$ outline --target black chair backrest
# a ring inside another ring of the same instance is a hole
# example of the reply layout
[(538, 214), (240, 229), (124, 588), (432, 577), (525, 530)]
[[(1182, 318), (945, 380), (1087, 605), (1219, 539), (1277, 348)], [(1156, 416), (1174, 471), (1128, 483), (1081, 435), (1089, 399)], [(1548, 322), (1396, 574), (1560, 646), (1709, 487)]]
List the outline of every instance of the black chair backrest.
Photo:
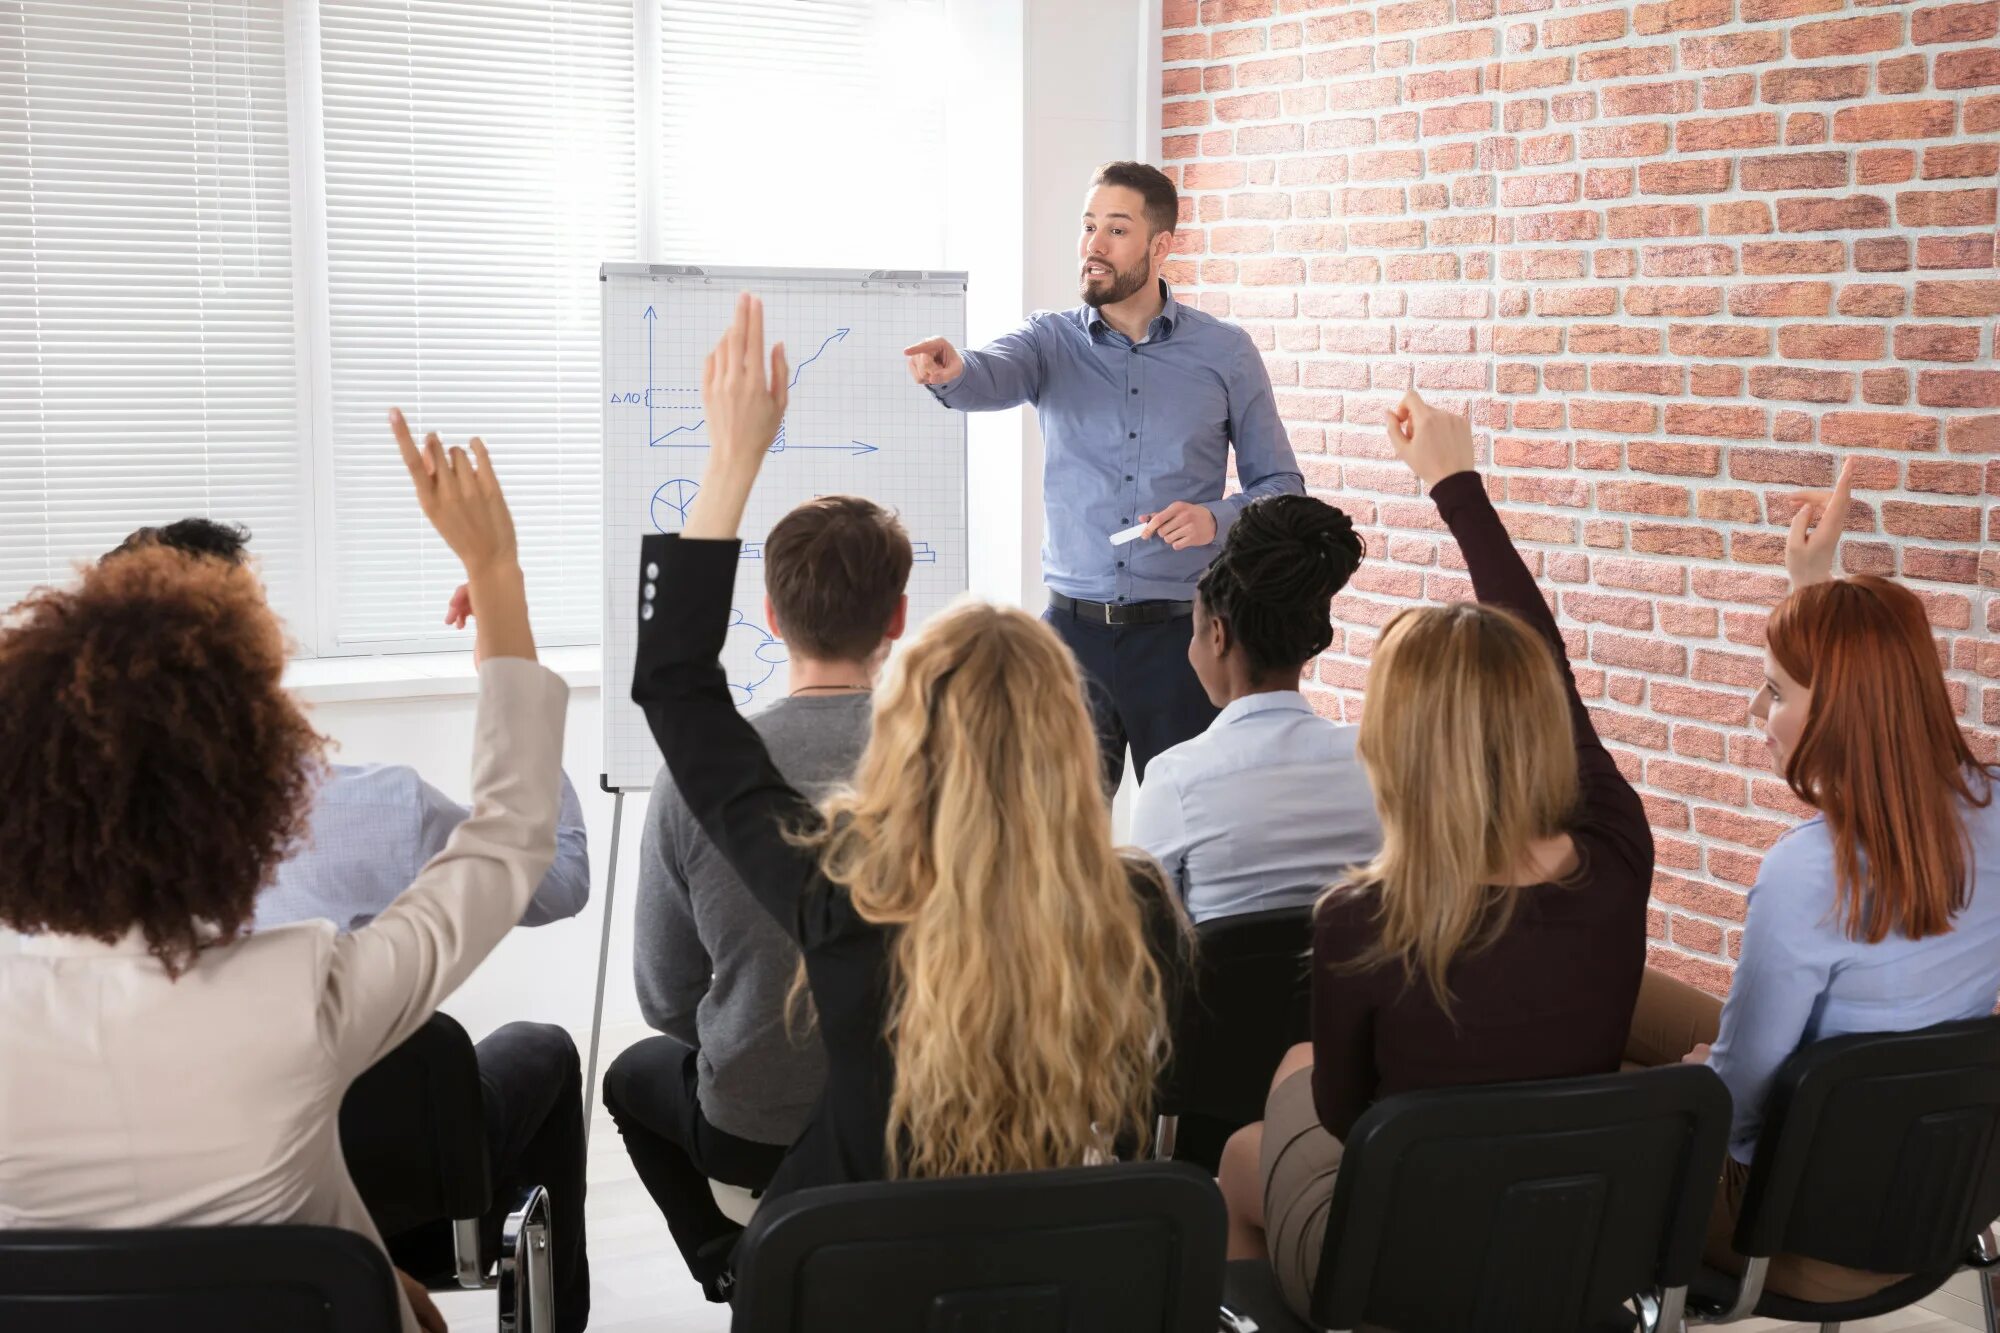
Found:
[(373, 1333), (400, 1328), (395, 1281), (386, 1256), (376, 1245), (354, 1233), (336, 1228), (274, 1225), (86, 1231), (0, 1231), (0, 1328), (10, 1333)]
[(477, 1057), (466, 1031), (451, 1017), (438, 1012), (413, 1035), (362, 1074), (350, 1087), (341, 1107), (340, 1130), (345, 1163), (363, 1198), (369, 1201), (377, 1228), (385, 1236), (394, 1236), (414, 1226), (444, 1218), (480, 1218), (489, 1208), (492, 1194)]
[(768, 1201), (758, 1210), (737, 1251), (733, 1333), (814, 1333), (829, 1329), (866, 1329), (871, 1333), (1214, 1333), (1221, 1296), (1226, 1220), (1214, 1179), (1185, 1164), (1151, 1162), (977, 1177), (879, 1183), (811, 1189)]
[(1198, 945), (1194, 984), (1180, 998), (1171, 1063), (1162, 1077), (1158, 1112), (1169, 1115), (1203, 1115), (1238, 1125), (1262, 1119), (1271, 1078), (1285, 1052), (1293, 1045), (1310, 1039), (1310, 979), (1311, 909), (1309, 905), (1211, 919), (1197, 927)]
[(1781, 1067), (1769, 1093), (1736, 1234), (1736, 1249), (1749, 1256), (1795, 1254), (1879, 1272), (1927, 1274), (1956, 1268), (1977, 1232), (2000, 1215), (2000, 1018), (1987, 1017), (1907, 1033), (1842, 1036), (1805, 1046)]
[(1372, 1106), (1352, 1128), (1339, 1169), (1313, 1303), (1317, 1325), (1341, 1330), (1376, 1324), (1406, 1333), (1559, 1333), (1617, 1324), (1619, 1305), (1640, 1293), (1688, 1284), (1697, 1268), (1727, 1139), (1730, 1103), (1726, 1087), (1706, 1066), (1688, 1065), (1575, 1079), (1448, 1089), (1397, 1095)]

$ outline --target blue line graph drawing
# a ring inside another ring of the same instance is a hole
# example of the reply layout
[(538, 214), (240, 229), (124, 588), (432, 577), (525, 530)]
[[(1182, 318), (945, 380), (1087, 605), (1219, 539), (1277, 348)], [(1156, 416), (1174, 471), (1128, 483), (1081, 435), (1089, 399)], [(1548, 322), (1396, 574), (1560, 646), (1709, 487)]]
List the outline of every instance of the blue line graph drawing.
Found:
[(673, 478), (655, 490), (649, 502), (651, 519), (656, 531), (663, 533), (677, 532), (685, 526), (688, 510), (700, 488), (698, 482), (685, 478)]
[[(647, 383), (645, 389), (613, 392), (610, 396), (611, 405), (644, 406), (647, 413), (647, 434), (649, 447), (707, 448), (707, 442), (690, 440), (667, 447), (666, 442), (678, 436), (698, 434), (705, 425), (705, 418), (660, 431), (656, 423), (655, 412), (700, 411), (699, 389), (658, 387), (654, 383), (654, 348), (657, 313), (654, 306), (648, 305), (641, 317), (646, 326), (647, 346)], [(769, 452), (783, 452), (789, 449), (839, 451), (858, 457), (878, 451), (878, 447), (854, 440), (841, 444), (796, 445), (788, 443), (787, 426), (782, 424)], [(807, 367), (822, 357), (833, 344), (844, 341), (853, 330), (843, 325), (823, 339), (816, 351), (795, 366), (787, 388), (795, 388)], [(692, 395), (694, 400), (678, 402), (666, 400), (667, 395)]]
[(789, 659), (784, 643), (738, 609), (733, 608), (726, 634), (723, 656), (724, 671), (738, 708), (749, 705), (759, 688), (763, 687)]

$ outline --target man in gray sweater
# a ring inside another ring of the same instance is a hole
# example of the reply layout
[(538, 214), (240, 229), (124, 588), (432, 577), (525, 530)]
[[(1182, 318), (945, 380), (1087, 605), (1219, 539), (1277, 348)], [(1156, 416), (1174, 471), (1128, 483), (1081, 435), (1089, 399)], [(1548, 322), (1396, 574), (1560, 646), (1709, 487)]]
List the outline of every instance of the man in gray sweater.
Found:
[[(631, 1047), (607, 1070), (603, 1095), (638, 1173), (663, 1214), (688, 1267), (712, 1300), (727, 1300), (727, 1258), (739, 1228), (718, 1209), (708, 1181), (762, 1190), (804, 1125), (821, 1092), (825, 1062), (817, 1035), (788, 1023), (787, 1000), (800, 958), (788, 935), (759, 906), (694, 821), (665, 768), (655, 782), (643, 836), (635, 933), (635, 979), (643, 1015), (662, 1034)], [(763, 550), (767, 622), (789, 653), (789, 695), (751, 718), (786, 780), (816, 799), (849, 778), (869, 737), (873, 680), (905, 624), (912, 546), (897, 518), (863, 498), (825, 495), (796, 507), (773, 528)]]

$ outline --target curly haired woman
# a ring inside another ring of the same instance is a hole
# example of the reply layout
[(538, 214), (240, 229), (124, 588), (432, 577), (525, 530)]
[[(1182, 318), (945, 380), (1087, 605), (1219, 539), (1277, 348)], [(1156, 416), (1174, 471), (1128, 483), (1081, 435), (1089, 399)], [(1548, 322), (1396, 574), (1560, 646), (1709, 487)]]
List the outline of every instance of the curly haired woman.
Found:
[[(253, 573), (237, 564), (153, 544), (98, 564), (73, 587), (38, 589), (0, 622), (0, 893), (0, 925), (25, 934), (20, 953), (0, 960), (0, 1060), (10, 1091), (0, 1102), (0, 1228), (131, 1227), (293, 1222), (345, 1227), (380, 1242), (342, 1162), (336, 1120), (347, 1084), (421, 1025), (518, 920), (553, 856), (566, 686), (536, 661), (511, 518), (483, 444), (446, 452), (433, 433), (420, 452), (399, 412), (391, 421), (425, 515), (467, 569), (483, 661), (473, 759), (474, 812), (389, 910), (348, 936), (321, 920), (247, 934), (257, 896), (302, 830), (323, 744), (281, 686), (286, 642)], [(405, 1279), (404, 1329), (444, 1327), (420, 1289)]]

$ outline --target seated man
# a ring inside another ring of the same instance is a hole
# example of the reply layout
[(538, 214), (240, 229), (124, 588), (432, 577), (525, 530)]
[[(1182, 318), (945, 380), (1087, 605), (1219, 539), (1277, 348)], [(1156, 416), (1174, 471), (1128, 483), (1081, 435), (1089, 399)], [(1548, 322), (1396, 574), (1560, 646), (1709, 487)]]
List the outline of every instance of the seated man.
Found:
[[(542, 1184), (551, 1196), (557, 1328), (582, 1329), (588, 1319), (589, 1285), (584, 1226), (585, 1163), (581, 1065), (575, 1045), (565, 1028), (519, 1021), (504, 1026), (476, 1045), (495, 1202), (482, 1228), (489, 1251), (496, 1246), (506, 1213), (527, 1186)], [(403, 766), (334, 764), (320, 787), (302, 843), (259, 897), (254, 925), (261, 929), (309, 919), (330, 919), (343, 932), (361, 929), (400, 895), (470, 812)], [(536, 890), (521, 924), (538, 925), (574, 915), (587, 904), (590, 888), (587, 843), (579, 800), (566, 774), (562, 776), (556, 859)], [(152, 543), (239, 562), (246, 556), (246, 528), (190, 517), (164, 526), (139, 528), (106, 558)], [(447, 1275), (452, 1267), (448, 1219), (384, 1240), (398, 1267), (428, 1281)], [(462, 588), (449, 618), (462, 627), (469, 608)], [(379, 1217), (387, 1200), (363, 1199)]]
[[(713, 1301), (727, 1300), (729, 1251), (740, 1229), (718, 1209), (709, 1179), (753, 1190), (765, 1187), (820, 1096), (825, 1060), (808, 1018), (788, 1022), (787, 998), (800, 964), (797, 947), (757, 903), (698, 827), (664, 766), (656, 780), (642, 845), (635, 934), (635, 981), (646, 1022), (664, 1034), (630, 1047), (607, 1071), (603, 1095), (640, 1177), (663, 1213), (689, 1269)], [(872, 682), (905, 623), (912, 547), (896, 518), (864, 498), (825, 495), (796, 507), (773, 528), (765, 547), (766, 620), (790, 653), (790, 694), (752, 718), (786, 780), (815, 796), (850, 777), (869, 736)]]

